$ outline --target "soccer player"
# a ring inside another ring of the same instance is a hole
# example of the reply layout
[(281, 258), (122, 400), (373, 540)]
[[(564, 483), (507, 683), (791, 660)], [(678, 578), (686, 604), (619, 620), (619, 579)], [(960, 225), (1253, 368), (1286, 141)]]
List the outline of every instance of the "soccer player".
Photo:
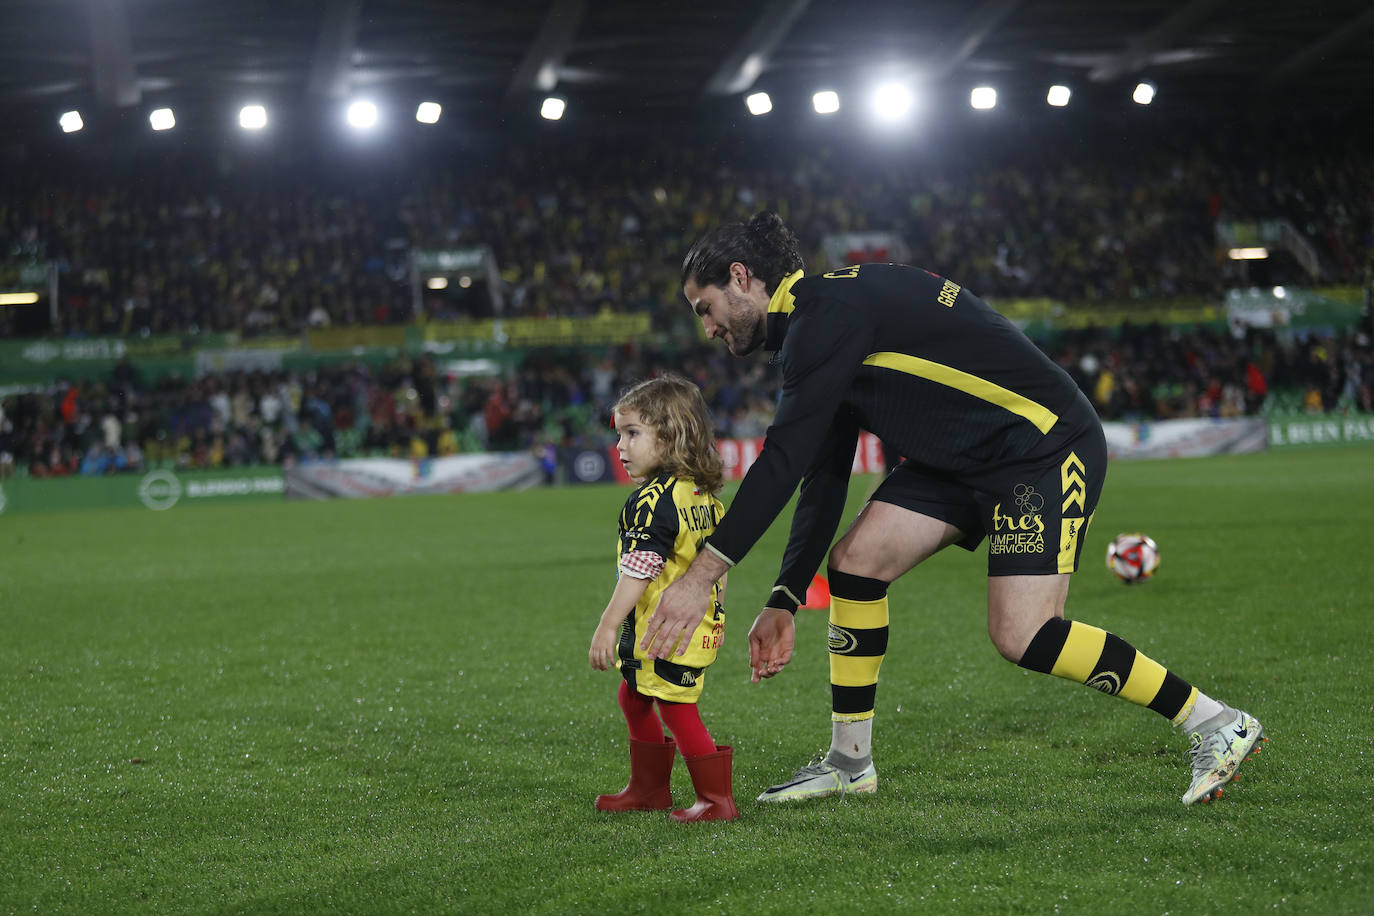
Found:
[[(613, 410), (620, 459), (631, 479), (642, 481), (626, 501), (620, 513), (617, 584), (590, 643), (589, 660), (595, 670), (618, 667), (622, 676), (618, 699), (628, 725), (631, 772), (628, 785), (619, 794), (598, 796), (595, 807), (604, 811), (671, 809), (670, 776), (676, 750), (681, 750), (698, 798), (690, 808), (670, 812), (676, 821), (731, 820), (739, 817), (732, 791), (732, 747), (715, 745), (696, 707), (704, 686), (705, 670), (715, 659), (724, 634), (724, 571), (709, 583), (704, 595), (712, 607), (688, 630), (682, 632), (677, 660), (651, 658), (639, 646), (645, 625), (665, 588), (687, 569), (725, 511), (715, 495), (723, 481), (722, 462), (715, 448), (712, 425), (699, 388), (680, 377), (670, 375), (641, 382), (622, 395)], [(665, 740), (664, 724), (673, 736)]]
[(702, 236), (687, 253), (682, 271), (683, 293), (707, 332), (740, 357), (762, 348), (777, 351), (782, 373), (782, 394), (760, 455), (745, 477), (729, 510), (687, 572), (665, 592), (640, 641), (650, 657), (663, 660), (709, 608), (709, 584), (742, 559), (802, 484), (788, 543), (773, 593), (748, 634), (753, 681), (777, 675), (794, 653), (794, 611), (838, 528), (858, 433), (866, 428), (906, 458), (882, 483), (829, 554), (832, 740), (829, 752), (758, 797), (764, 802), (877, 791), (871, 736), (877, 684), (889, 634), (888, 586), (893, 580), (953, 543), (970, 550), (988, 539), (988, 629), (993, 644), (1005, 658), (1025, 668), (1085, 684), (1160, 713), (1189, 737), (1192, 777), (1183, 804), (1214, 799), (1264, 737), (1258, 720), (1203, 693), (1114, 634), (1063, 616), (1067, 593), (1105, 477), (1107, 452), (1099, 419), (1075, 383), (1012, 324), (959, 283), (910, 266), (865, 263), (806, 278), (796, 238), (775, 213), (759, 213), (747, 223), (724, 224)]

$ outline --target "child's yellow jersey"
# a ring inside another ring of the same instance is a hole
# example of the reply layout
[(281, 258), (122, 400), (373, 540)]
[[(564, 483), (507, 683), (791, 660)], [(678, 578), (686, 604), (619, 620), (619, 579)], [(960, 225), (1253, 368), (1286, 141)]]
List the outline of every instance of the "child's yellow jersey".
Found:
[(664, 564), (622, 626), (618, 646), (618, 666), (628, 684), (639, 693), (674, 702), (697, 702), (703, 688), (704, 669), (714, 661), (723, 638), (724, 616), (718, 584), (712, 587), (712, 610), (692, 634), (685, 655), (651, 661), (640, 647), (647, 622), (656, 608), (664, 589), (686, 571), (725, 511), (717, 497), (699, 490), (693, 480), (661, 475), (645, 481), (628, 498), (620, 514), (617, 559), (617, 575), (627, 575), (626, 568), (644, 567), (645, 553), (660, 556)]

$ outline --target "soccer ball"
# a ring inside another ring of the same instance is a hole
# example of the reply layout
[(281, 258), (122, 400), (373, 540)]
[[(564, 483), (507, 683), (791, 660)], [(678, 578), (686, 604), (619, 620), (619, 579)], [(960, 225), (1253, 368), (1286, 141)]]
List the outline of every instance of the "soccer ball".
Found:
[(1160, 556), (1158, 547), (1153, 539), (1141, 533), (1128, 533), (1119, 535), (1107, 547), (1106, 561), (1108, 569), (1126, 584), (1135, 584), (1143, 582), (1155, 573), (1159, 566)]

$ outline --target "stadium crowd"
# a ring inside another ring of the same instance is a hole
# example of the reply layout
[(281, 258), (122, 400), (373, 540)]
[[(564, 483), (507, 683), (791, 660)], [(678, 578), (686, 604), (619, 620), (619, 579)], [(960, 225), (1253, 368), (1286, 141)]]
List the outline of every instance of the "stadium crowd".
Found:
[[(1281, 142), (1131, 140), (1129, 156), (1116, 146), (1083, 151), (1072, 145), (971, 144), (954, 154), (859, 155), (831, 146), (805, 146), (753, 160), (735, 145), (682, 148), (671, 143), (616, 151), (564, 143), (539, 150), (519, 148), (457, 167), (420, 163), (344, 167), (284, 153), (272, 157), (164, 157), (154, 165), (117, 163), (73, 169), (13, 169), (0, 179), (0, 262), (53, 261), (59, 268), (58, 336), (222, 332), (296, 334), (309, 327), (396, 323), (462, 314), (485, 304), (453, 291), (428, 293), (416, 316), (408, 264), (410, 251), (490, 245), (500, 274), (497, 292), (505, 315), (574, 316), (609, 310), (672, 314), (680, 254), (707, 222), (776, 206), (808, 247), (808, 263), (825, 264), (822, 242), (830, 234), (882, 231), (898, 239), (905, 260), (940, 271), (991, 300), (1030, 295), (1074, 303), (1220, 295), (1226, 288), (1252, 283), (1313, 282), (1294, 259), (1279, 250), (1264, 264), (1229, 261), (1217, 243), (1217, 220), (1288, 219), (1318, 252), (1325, 283), (1359, 282), (1374, 250), (1374, 157), (1313, 127), (1281, 134)], [(16, 311), (2, 310), (0, 337), (14, 336)]]
[[(414, 458), (479, 451), (532, 450), (543, 458), (552, 450), (610, 443), (609, 407), (627, 385), (671, 367), (702, 387), (721, 437), (761, 437), (770, 422), (779, 379), (764, 358), (735, 359), (722, 347), (702, 343), (679, 350), (630, 346), (598, 351), (535, 351), (512, 376), (460, 376), (428, 356), (372, 366), (356, 361), (307, 372), (239, 371), (187, 379), (175, 375), (145, 381), (133, 365), (122, 361), (108, 379), (57, 385), (0, 399), (0, 476), (20, 468), (37, 477), (136, 471), (155, 466), (207, 468), (369, 455)], [(1270, 410), (1374, 411), (1374, 347), (1364, 332), (1291, 339), (1253, 328), (1241, 336), (1199, 328), (1186, 332), (1154, 325), (1063, 333), (1043, 346), (1078, 382), (1106, 420), (1246, 416)]]
[[(494, 288), (506, 316), (581, 316), (607, 311), (649, 311), (660, 341), (699, 339), (678, 291), (680, 257), (706, 224), (773, 206), (800, 232), (810, 265), (827, 264), (826, 236), (880, 231), (898, 242), (901, 258), (954, 277), (990, 301), (1039, 296), (1077, 305), (1196, 297), (1216, 302), (1228, 287), (1312, 280), (1291, 256), (1256, 263), (1227, 260), (1217, 244), (1217, 220), (1286, 218), (1317, 250), (1324, 283), (1364, 283), (1374, 251), (1374, 158), (1310, 124), (1260, 145), (1245, 138), (1118, 138), (1118, 147), (972, 145), (942, 156), (918, 149), (898, 158), (809, 145), (755, 159), (726, 141), (700, 146), (518, 148), (455, 168), (426, 161), (334, 169), (285, 151), (258, 163), (247, 157), (167, 156), (156, 165), (113, 161), (81, 169), (29, 165), (0, 173), (0, 266), (49, 261), (59, 269), (58, 335), (297, 334), (311, 328), (405, 323), (460, 317), (474, 300), (428, 292), (414, 313), (410, 267), (411, 251), (489, 245), (500, 273)], [(0, 398), (0, 475), (21, 467), (34, 475), (95, 474), (152, 466), (213, 467), (369, 454), (416, 457), (470, 451), (572, 447), (606, 440), (607, 406), (626, 384), (671, 366), (703, 387), (722, 436), (759, 437), (770, 420), (777, 379), (764, 361), (734, 360), (721, 347), (646, 345), (590, 351), (534, 351), (510, 377), (455, 376), (429, 356), (376, 365), (356, 361), (308, 372), (256, 371), (145, 379), (126, 361), (104, 380), (57, 383)], [(1297, 338), (1254, 328), (1242, 335), (1143, 324), (1059, 334), (1040, 343), (1081, 385), (1106, 419), (1244, 415), (1277, 408), (1370, 410), (1374, 363), (1367, 334), (1353, 330)], [(0, 309), (0, 340), (17, 336), (18, 309)]]

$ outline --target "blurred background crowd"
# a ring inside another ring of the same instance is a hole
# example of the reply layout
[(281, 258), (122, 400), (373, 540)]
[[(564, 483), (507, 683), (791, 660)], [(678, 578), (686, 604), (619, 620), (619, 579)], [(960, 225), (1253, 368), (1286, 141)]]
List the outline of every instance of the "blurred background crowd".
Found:
[[(105, 380), (56, 382), (0, 398), (0, 475), (22, 467), (33, 475), (94, 474), (159, 465), (204, 468), (362, 455), (417, 457), (473, 451), (571, 447), (607, 441), (608, 406), (626, 384), (669, 367), (702, 385), (722, 436), (760, 437), (770, 421), (777, 378), (763, 360), (738, 360), (701, 342), (678, 295), (680, 257), (699, 232), (718, 221), (775, 207), (800, 235), (811, 265), (823, 265), (822, 238), (831, 233), (882, 231), (902, 240), (907, 260), (952, 277), (990, 301), (1039, 296), (1083, 307), (1188, 297), (1219, 301), (1227, 289), (1258, 284), (1364, 284), (1374, 248), (1374, 161), (1312, 129), (1258, 147), (1239, 139), (1146, 144), (1129, 156), (1084, 148), (1017, 148), (1014, 167), (994, 148), (944, 161), (923, 156), (845, 158), (823, 147), (771, 153), (768, 159), (667, 145), (609, 155), (568, 147), (510, 153), (471, 168), (383, 167), (368, 175), (279, 161), (267, 169), (224, 158), (188, 157), (130, 173), (129, 165), (45, 174), (37, 164), (0, 176), (0, 259), (52, 261), (60, 270), (61, 305), (53, 337), (204, 333), (295, 335), (308, 329), (462, 319), (450, 303), (428, 298), (416, 315), (408, 265), (411, 250), (486, 245), (495, 254), (504, 316), (582, 316), (605, 312), (649, 312), (660, 343), (529, 352), (516, 370), (482, 377), (456, 373), (429, 356), (397, 359), (383, 366), (354, 360), (309, 371), (238, 371), (194, 377), (143, 378), (137, 365), (123, 361)], [(1146, 321), (1121, 327), (1063, 331), (1036, 342), (1071, 373), (1107, 419), (1238, 416), (1274, 409), (1370, 411), (1374, 356), (1365, 327), (1294, 336), (1254, 328), (1239, 334)], [(1217, 240), (1217, 221), (1288, 219), (1315, 247), (1323, 274), (1315, 279), (1291, 256), (1250, 262), (1228, 260)], [(0, 310), (0, 340), (16, 336), (15, 309)]]
[[(53, 261), (60, 269), (59, 336), (234, 331), (245, 334), (296, 333), (311, 327), (416, 321), (407, 268), (410, 250), (488, 245), (496, 256), (505, 315), (562, 316), (672, 308), (684, 249), (706, 225), (776, 207), (801, 238), (813, 265), (822, 263), (821, 241), (827, 234), (879, 230), (901, 238), (909, 261), (956, 279), (985, 298), (1044, 296), (1070, 303), (1220, 295), (1231, 286), (1314, 281), (1293, 258), (1278, 250), (1264, 263), (1229, 261), (1217, 241), (1217, 220), (1286, 219), (1308, 239), (1319, 257), (1323, 284), (1360, 282), (1374, 246), (1374, 164), (1361, 150), (1312, 127), (1260, 145), (1242, 139), (1168, 142), (1087, 151), (1063, 146), (959, 149), (958, 158), (840, 154), (830, 147), (804, 148), (755, 161), (735, 150), (684, 149), (670, 145), (607, 154), (603, 148), (557, 145), (476, 159), (461, 170), (425, 163), (331, 170), (307, 159), (260, 161), (187, 155), (153, 167), (115, 165), (45, 175), (37, 165), (0, 176), (0, 257)], [(0, 311), (0, 337), (13, 335), (14, 310)], [(424, 309), (445, 307), (436, 296)]]
[[(35, 476), (99, 474), (158, 466), (208, 468), (366, 455), (415, 459), (468, 452), (596, 447), (610, 442), (609, 409), (625, 386), (669, 367), (702, 387), (721, 437), (761, 437), (770, 423), (778, 385), (777, 370), (761, 358), (736, 359), (720, 346), (699, 343), (678, 349), (630, 346), (593, 350), (532, 352), (510, 376), (464, 376), (447, 372), (429, 356), (399, 359), (376, 368), (356, 361), (310, 372), (241, 371), (190, 378), (141, 379), (135, 366), (122, 362), (108, 380), (58, 385), (44, 391), (11, 395), (0, 401), (0, 475), (22, 467)], [(1361, 332), (1285, 342), (1269, 330), (1252, 329), (1242, 336), (1202, 329), (1182, 332), (1155, 325), (1066, 333), (1046, 349), (1079, 383), (1105, 419), (1131, 421), (1159, 418), (1236, 417), (1271, 410), (1374, 412), (1374, 348)]]

